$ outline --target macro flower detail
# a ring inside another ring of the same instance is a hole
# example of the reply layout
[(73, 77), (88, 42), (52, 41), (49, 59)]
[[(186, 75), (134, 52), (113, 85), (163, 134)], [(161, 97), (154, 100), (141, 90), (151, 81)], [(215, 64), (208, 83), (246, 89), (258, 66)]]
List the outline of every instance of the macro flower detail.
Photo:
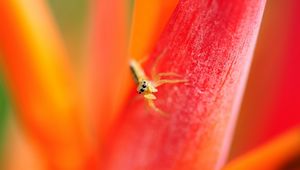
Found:
[[(299, 119), (297, 100), (299, 80), (297, 62), (299, 35), (299, 5), (296, 1), (280, 2), (261, 0), (163, 0), (140, 1), (110, 0), (89, 1), (81, 0), (11, 0), (0, 2), (0, 159), (0, 169), (11, 170), (192, 170), (279, 169), (299, 169), (300, 142)], [(255, 89), (256, 84), (268, 80), (270, 89), (260, 90), (267, 86), (262, 84), (259, 89)], [(268, 36), (277, 40), (271, 43)], [(253, 53), (258, 39), (257, 52)], [(261, 61), (264, 67), (256, 68)], [(259, 37), (261, 22), (262, 29)]]

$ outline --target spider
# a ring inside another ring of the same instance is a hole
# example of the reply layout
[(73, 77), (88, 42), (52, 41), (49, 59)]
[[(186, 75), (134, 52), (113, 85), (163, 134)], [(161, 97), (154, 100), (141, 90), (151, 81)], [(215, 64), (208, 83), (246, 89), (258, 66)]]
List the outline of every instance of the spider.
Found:
[(147, 102), (148, 106), (154, 110), (155, 111), (163, 115), (167, 114), (164, 112), (155, 105), (154, 101), (156, 97), (153, 93), (159, 92), (158, 91), (157, 87), (158, 87), (164, 84), (179, 83), (184, 83), (188, 81), (184, 79), (162, 79), (162, 77), (166, 76), (170, 76), (181, 77), (177, 73), (169, 72), (160, 73), (156, 74), (155, 68), (158, 60), (161, 56), (162, 54), (161, 55), (157, 57), (156, 61), (155, 61), (151, 71), (151, 79), (147, 76), (146, 75), (141, 65), (141, 64), (144, 60), (140, 62), (137, 61), (133, 59), (130, 60), (130, 69), (133, 76), (135, 82), (137, 86), (137, 90), (138, 94), (141, 94)]

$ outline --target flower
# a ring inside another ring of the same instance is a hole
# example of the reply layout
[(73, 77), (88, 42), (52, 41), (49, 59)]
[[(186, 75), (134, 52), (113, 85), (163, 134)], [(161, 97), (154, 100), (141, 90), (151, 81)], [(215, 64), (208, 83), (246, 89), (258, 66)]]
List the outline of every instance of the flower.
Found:
[[(65, 45), (45, 2), (34, 0), (23, 1), (12, 0), (1, 2), (0, 7), (1, 22), (0, 31), (0, 49), (3, 54), (1, 58), (6, 82), (14, 112), (23, 128), (18, 127), (17, 123), (10, 123), (11, 144), (5, 167), (12, 170), (24, 168), (35, 169), (103, 169), (107, 170), (122, 169), (218, 169), (250, 168), (249, 164), (262, 165), (261, 161), (276, 152), (276, 163), (271, 161), (263, 166), (256, 166), (277, 168), (294, 158), (299, 152), (296, 148), (300, 145), (297, 129), (262, 147), (231, 162), (224, 167), (243, 94), (265, 4), (265, 0), (254, 0), (248, 1), (236, 0), (228, 1), (216, 0), (207, 2), (198, 0), (136, 1), (130, 28), (128, 20), (127, 1), (118, 0), (91, 2), (89, 33), (86, 41), (87, 47), (85, 54), (82, 58), (82, 74), (77, 72), (70, 54), (74, 55), (76, 50), (69, 52)], [(143, 66), (149, 75), (159, 55), (163, 54), (155, 68), (157, 72), (176, 72), (189, 81), (185, 84), (172, 84), (161, 86), (158, 90), (156, 104), (167, 113), (166, 118), (148, 108), (143, 99), (135, 99), (136, 94), (128, 67), (128, 61), (130, 57), (138, 59), (148, 55), (147, 60)], [(24, 162), (14, 157), (21, 155), (26, 158)]]

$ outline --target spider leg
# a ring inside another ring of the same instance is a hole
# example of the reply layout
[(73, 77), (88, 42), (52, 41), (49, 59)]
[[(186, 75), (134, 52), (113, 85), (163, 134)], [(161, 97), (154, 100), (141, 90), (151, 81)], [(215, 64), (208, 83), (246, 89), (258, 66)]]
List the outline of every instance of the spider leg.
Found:
[(130, 105), (133, 103), (137, 102), (137, 101), (142, 99), (143, 96), (139, 95), (135, 95), (129, 102), (129, 106)]
[(158, 80), (154, 82), (154, 86), (156, 87), (160, 86), (164, 84), (171, 84), (180, 83), (184, 83), (188, 82), (188, 80), (182, 79), (172, 79), (174, 80), (170, 79), (160, 79), (162, 80)]
[(160, 113), (162, 116), (166, 116), (168, 115), (156, 106), (153, 100), (147, 99), (148, 105), (148, 106), (156, 112)]
[(145, 94), (144, 96), (148, 104), (148, 106), (156, 112), (160, 113), (161, 115), (166, 116), (166, 113), (161, 110), (157, 107), (156, 106), (154, 102), (155, 98), (156, 99), (155, 95), (154, 95), (150, 93), (149, 94)]
[(164, 49), (156, 58), (153, 64), (151, 71), (151, 78), (154, 79), (156, 74), (156, 68), (158, 63), (162, 56), (166, 53), (166, 49)]
[(139, 64), (143, 64), (144, 63), (148, 60), (149, 56), (147, 55), (145, 56), (139, 60), (138, 61)]
[(173, 76), (180, 77), (182, 76), (178, 74), (173, 72), (165, 72), (161, 73), (156, 74), (161, 77), (162, 76)]
[(156, 96), (151, 93), (147, 93), (149, 94), (145, 94), (144, 97), (149, 100), (155, 100), (156, 98)]
[(167, 76), (182, 77), (182, 76), (176, 73), (172, 72), (161, 72), (163, 73), (159, 73), (155, 75), (153, 79), (156, 81), (159, 81), (157, 80), (161, 79), (161, 77)]

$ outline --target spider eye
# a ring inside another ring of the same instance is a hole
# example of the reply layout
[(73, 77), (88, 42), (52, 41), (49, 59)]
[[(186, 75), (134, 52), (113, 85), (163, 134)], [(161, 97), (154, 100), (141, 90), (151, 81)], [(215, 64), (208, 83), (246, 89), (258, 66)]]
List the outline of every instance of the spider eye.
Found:
[(142, 87), (145, 88), (147, 87), (146, 84), (143, 84)]
[(140, 92), (144, 92), (144, 91), (143, 87), (140, 91)]

